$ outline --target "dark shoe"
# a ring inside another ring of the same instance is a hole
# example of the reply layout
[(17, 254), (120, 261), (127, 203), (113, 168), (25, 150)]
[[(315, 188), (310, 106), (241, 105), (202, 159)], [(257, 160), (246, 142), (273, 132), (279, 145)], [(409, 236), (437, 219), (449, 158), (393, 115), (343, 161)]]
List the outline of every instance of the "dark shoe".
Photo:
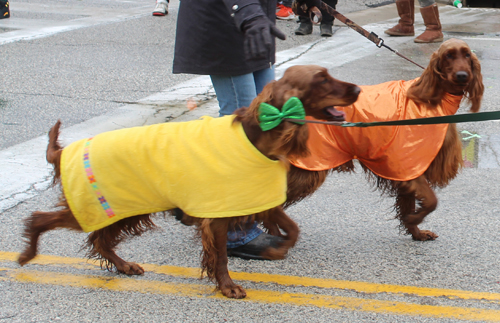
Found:
[(277, 248), (283, 240), (281, 237), (274, 236), (264, 232), (246, 244), (235, 248), (228, 248), (227, 251), (228, 256), (237, 257), (244, 259), (264, 260), (266, 259), (259, 255), (263, 252), (269, 247)]
[(295, 31), (295, 34), (298, 35), (307, 35), (312, 33), (313, 28), (312, 23), (305, 23), (301, 22), (299, 26)]
[(9, 18), (10, 16), (9, 1), (7, 0), (0, 0), (0, 19)]
[(330, 25), (326, 25), (322, 24), (321, 26), (320, 24), (320, 35), (326, 37), (331, 37), (333, 34), (332, 30), (332, 26)]

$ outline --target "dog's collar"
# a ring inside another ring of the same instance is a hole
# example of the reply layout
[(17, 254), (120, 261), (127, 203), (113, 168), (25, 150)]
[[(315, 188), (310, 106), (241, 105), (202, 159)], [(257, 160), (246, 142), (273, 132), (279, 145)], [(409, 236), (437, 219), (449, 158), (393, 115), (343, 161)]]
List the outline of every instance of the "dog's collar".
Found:
[[(272, 129), (276, 127), (285, 119), (288, 121), (293, 122), (299, 124), (304, 124), (304, 122), (299, 119), (304, 119), (306, 115), (302, 102), (296, 97), (290, 97), (283, 106), (281, 111), (277, 108), (267, 103), (261, 103), (259, 107), (259, 125), (263, 131), (267, 131)], [(293, 120), (298, 119), (300, 120)]]

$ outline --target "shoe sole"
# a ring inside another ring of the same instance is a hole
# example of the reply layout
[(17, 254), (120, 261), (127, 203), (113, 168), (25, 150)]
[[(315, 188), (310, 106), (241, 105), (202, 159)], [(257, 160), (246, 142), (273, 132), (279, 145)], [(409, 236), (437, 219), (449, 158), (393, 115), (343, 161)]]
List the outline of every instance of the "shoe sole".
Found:
[(414, 42), (417, 43), (434, 43), (443, 42), (443, 38), (437, 38), (439, 39), (435, 39), (431, 41), (423, 41), (415, 39)]
[(401, 33), (393, 32), (389, 33), (387, 32), (383, 32), (386, 34), (392, 36), (413, 36), (416, 34), (414, 33)]
[(156, 16), (164, 16), (168, 14), (168, 13), (153, 12), (153, 14), (151, 15)]
[(241, 258), (247, 260), (267, 260), (266, 258), (259, 256), (249, 254), (245, 253), (237, 252), (233, 252), (229, 250), (227, 252), (227, 256), (232, 257), (236, 257)]

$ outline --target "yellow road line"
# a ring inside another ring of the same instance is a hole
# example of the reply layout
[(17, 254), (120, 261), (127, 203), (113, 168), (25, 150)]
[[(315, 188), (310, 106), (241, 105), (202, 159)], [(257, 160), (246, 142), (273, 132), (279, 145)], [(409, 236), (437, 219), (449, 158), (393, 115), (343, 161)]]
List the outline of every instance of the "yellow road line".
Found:
[[(264, 283), (274, 283), (285, 286), (296, 286), (330, 288), (352, 290), (357, 292), (368, 293), (379, 293), (410, 294), (418, 296), (439, 297), (443, 296), (452, 299), (477, 300), (486, 300), (491, 302), (500, 303), (500, 294), (496, 293), (466, 291), (460, 290), (445, 289), (411, 286), (370, 283), (368, 282), (348, 281), (295, 276), (256, 273), (234, 272), (230, 272), (231, 277), (235, 280), (242, 281), (248, 281)], [(99, 266), (96, 262), (85, 259), (44, 255), (39, 255), (29, 263), (31, 264), (50, 265), (66, 265), (74, 268), (93, 269)], [(191, 278), (200, 278), (200, 270), (197, 268), (170, 266), (166, 265), (141, 264), (145, 270), (150, 272), (172, 276)], [(12, 252), (4, 252), (0, 251), (0, 261), (16, 261), (19, 254)]]
[[(422, 305), (396, 301), (389, 301), (348, 297), (306, 294), (302, 293), (285, 293), (273, 291), (255, 290), (247, 290), (247, 298), (238, 301), (304, 306), (335, 309), (400, 315), (421, 316), (433, 318), (445, 318), (478, 321), (500, 322), (500, 311), (487, 309), (440, 306)], [(83, 288), (104, 289), (114, 291), (123, 291), (191, 297), (225, 300), (231, 300), (223, 297), (220, 293), (213, 294), (213, 287), (193, 284), (170, 283), (140, 279), (91, 276), (39, 271), (31, 271), (20, 269), (0, 268), (0, 281), (12, 281), (24, 283), (32, 283)]]

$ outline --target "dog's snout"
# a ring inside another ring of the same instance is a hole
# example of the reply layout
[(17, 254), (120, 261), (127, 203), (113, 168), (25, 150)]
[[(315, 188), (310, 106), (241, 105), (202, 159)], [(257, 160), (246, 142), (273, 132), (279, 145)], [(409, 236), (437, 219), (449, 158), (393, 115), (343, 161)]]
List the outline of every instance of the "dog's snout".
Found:
[(468, 81), (469, 75), (466, 71), (458, 71), (456, 74), (456, 78), (457, 82), (462, 83), (464, 83)]

